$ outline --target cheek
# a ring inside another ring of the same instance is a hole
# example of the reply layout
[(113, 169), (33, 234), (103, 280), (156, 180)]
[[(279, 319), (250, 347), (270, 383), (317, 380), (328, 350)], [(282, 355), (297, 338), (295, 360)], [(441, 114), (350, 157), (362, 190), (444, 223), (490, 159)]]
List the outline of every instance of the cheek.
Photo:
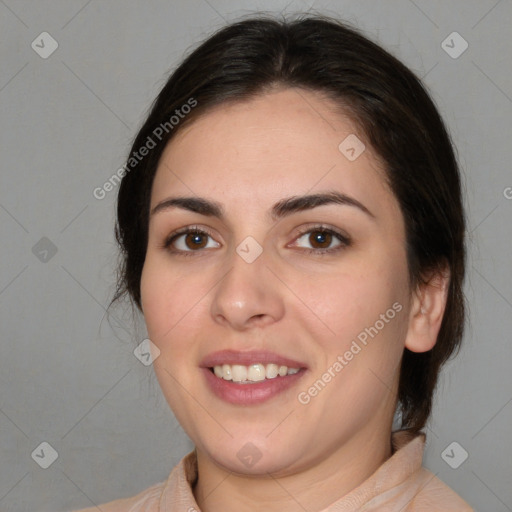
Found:
[(337, 415), (339, 410), (351, 410), (355, 417), (369, 418), (386, 400), (391, 400), (395, 393), (390, 393), (397, 383), (399, 364), (402, 356), (407, 324), (407, 311), (401, 280), (390, 282), (391, 274), (381, 271), (364, 274), (345, 274), (332, 277), (329, 282), (319, 284), (320, 294), (309, 287), (301, 289), (305, 299), (325, 325), (329, 326), (329, 332), (314, 316), (302, 317), (303, 327), (312, 334), (317, 345), (316, 350), (317, 355), (311, 378), (304, 385), (302, 390), (311, 400), (318, 395), (314, 407), (324, 408), (326, 403), (331, 405), (332, 423), (338, 429), (340, 420)]
[(180, 287), (176, 279), (166, 269), (165, 265), (156, 257), (148, 253), (143, 269), (141, 277), (141, 300), (144, 316), (150, 339), (162, 349), (163, 342), (169, 335), (173, 327), (178, 321), (180, 313), (183, 315), (181, 304), (183, 304), (183, 291)]
[(314, 370), (315, 375), (323, 375), (337, 360), (343, 366), (337, 365), (339, 378), (335, 379), (338, 384), (360, 390), (370, 384), (372, 379), (390, 383), (396, 374), (398, 364), (401, 358), (408, 323), (407, 310), (408, 295), (406, 265), (401, 265), (399, 259), (383, 261), (382, 256), (379, 262), (366, 261), (361, 267), (354, 266), (350, 272), (332, 273), (329, 277), (315, 278), (315, 284), (303, 282), (297, 293), (314, 314), (303, 316), (300, 321), (313, 336), (322, 355), (318, 357), (318, 364)]
[(148, 254), (142, 270), (140, 287), (141, 291), (141, 303), (143, 312), (147, 327), (150, 332), (157, 330), (162, 317), (160, 310), (164, 307), (163, 302), (165, 290), (165, 284), (162, 280), (157, 279), (158, 274), (157, 269), (153, 263), (151, 258)]
[[(392, 306), (397, 301), (404, 307), (405, 293), (405, 283), (401, 272), (395, 272), (391, 267), (385, 268), (378, 266), (371, 271), (361, 272), (354, 268), (352, 272), (335, 273), (321, 277), (317, 276), (311, 280), (297, 280), (296, 294), (314, 315), (308, 316), (324, 322), (334, 336), (344, 338), (356, 336), (360, 331), (375, 324)], [(391, 317), (396, 318), (396, 310), (391, 310), (384, 321)]]
[(183, 272), (175, 268), (171, 270), (168, 262), (164, 256), (148, 252), (141, 277), (141, 300), (144, 317), (150, 339), (159, 347), (164, 356), (171, 352), (176, 353), (180, 351), (182, 347), (188, 347), (201, 325), (200, 317), (204, 317), (206, 300), (203, 300), (211, 287), (206, 278), (198, 273)]

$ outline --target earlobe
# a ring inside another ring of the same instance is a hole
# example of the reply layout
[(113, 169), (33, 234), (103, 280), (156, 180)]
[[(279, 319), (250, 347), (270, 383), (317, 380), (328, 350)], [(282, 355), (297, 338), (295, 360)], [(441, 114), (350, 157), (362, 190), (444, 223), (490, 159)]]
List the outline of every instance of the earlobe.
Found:
[(410, 312), (409, 325), (405, 343), (405, 347), (413, 352), (425, 352), (430, 350), (435, 346), (445, 311), (450, 281), (450, 272), (448, 268), (430, 273), (427, 280), (419, 284), (413, 295), (412, 306)]

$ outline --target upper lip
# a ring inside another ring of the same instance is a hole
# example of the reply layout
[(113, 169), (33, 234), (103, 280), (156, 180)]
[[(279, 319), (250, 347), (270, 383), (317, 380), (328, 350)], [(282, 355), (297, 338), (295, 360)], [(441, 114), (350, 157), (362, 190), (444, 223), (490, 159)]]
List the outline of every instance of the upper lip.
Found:
[(229, 350), (222, 350), (207, 355), (202, 361), (200, 367), (210, 368), (224, 364), (235, 364), (247, 366), (258, 363), (267, 364), (273, 363), (291, 368), (306, 368), (306, 365), (303, 363), (270, 351), (262, 350), (241, 351)]

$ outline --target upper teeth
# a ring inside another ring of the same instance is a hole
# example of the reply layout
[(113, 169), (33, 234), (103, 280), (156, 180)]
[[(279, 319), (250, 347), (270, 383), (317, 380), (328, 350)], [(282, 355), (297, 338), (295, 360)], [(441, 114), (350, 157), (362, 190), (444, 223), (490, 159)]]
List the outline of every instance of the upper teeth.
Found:
[(283, 365), (272, 364), (253, 364), (248, 366), (240, 365), (234, 365), (226, 364), (214, 366), (214, 373), (217, 377), (238, 382), (250, 381), (254, 382), (261, 381), (265, 379), (272, 379), (278, 376), (292, 375), (298, 372), (299, 368), (289, 368)]

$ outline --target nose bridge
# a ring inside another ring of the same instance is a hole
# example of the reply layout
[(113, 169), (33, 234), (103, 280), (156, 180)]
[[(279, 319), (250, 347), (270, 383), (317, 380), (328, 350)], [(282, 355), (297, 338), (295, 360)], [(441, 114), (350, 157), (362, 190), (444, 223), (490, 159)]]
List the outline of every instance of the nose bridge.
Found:
[(215, 289), (211, 307), (212, 316), (218, 322), (229, 323), (232, 327), (240, 329), (254, 322), (267, 323), (279, 319), (283, 313), (283, 304), (278, 287), (271, 273), (267, 268), (268, 258), (261, 245), (253, 237), (247, 237), (234, 249), (229, 258), (228, 263), (229, 269)]

